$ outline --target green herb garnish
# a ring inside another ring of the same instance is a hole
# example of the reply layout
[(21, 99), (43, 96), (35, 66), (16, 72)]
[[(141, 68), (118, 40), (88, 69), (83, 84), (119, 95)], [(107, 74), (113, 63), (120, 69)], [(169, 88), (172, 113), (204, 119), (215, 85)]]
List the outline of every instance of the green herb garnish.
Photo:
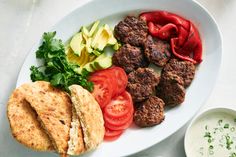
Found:
[(218, 125), (222, 125), (221, 124), (223, 121), (224, 120), (219, 120), (218, 123)]
[(229, 157), (236, 157), (236, 153), (232, 153)]
[(226, 141), (226, 147), (229, 151), (231, 148), (232, 143), (233, 145), (233, 141), (231, 140), (229, 135), (227, 135), (226, 137), (225, 135)]
[(229, 128), (229, 124), (225, 124), (224, 127), (225, 128)]
[(211, 133), (209, 132), (205, 132), (204, 138), (205, 137), (211, 138)]
[(213, 149), (214, 148), (211, 144), (209, 147), (209, 149)]
[(39, 81), (41, 80), (50, 82), (52, 85), (56, 87), (66, 91), (69, 92), (69, 91), (68, 87), (73, 84), (78, 84), (91, 91), (93, 90), (93, 83), (87, 81), (88, 73), (89, 75), (88, 71), (84, 70), (83, 70), (81, 74), (77, 74), (76, 70), (79, 66), (71, 64), (67, 61), (66, 57), (64, 45), (60, 39), (55, 39), (56, 32), (49, 32), (43, 34), (42, 44), (41, 45), (36, 52), (36, 57), (37, 59), (41, 59), (43, 62), (43, 66), (38, 67), (32, 66), (31, 65), (30, 71), (31, 69), (31, 74), (30, 76), (32, 81)]

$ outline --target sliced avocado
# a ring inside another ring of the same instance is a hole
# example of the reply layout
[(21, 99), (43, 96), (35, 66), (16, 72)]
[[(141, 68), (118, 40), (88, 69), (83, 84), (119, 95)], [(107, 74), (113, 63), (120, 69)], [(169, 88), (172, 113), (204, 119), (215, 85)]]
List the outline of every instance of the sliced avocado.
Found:
[(92, 47), (91, 49), (91, 44), (92, 40), (93, 39), (89, 38), (88, 39), (86, 42), (86, 49), (88, 53), (92, 53), (93, 51)]
[(92, 62), (91, 63), (92, 68), (95, 70), (99, 70), (107, 68), (111, 66), (112, 64), (112, 60), (110, 56), (106, 56), (106, 54), (102, 53), (104, 54), (102, 54), (98, 57)]
[(92, 67), (90, 62), (86, 64), (86, 66), (85, 64), (83, 68), (85, 69), (89, 72), (94, 72), (94, 69)]
[(98, 21), (94, 22), (94, 23), (91, 28), (88, 35), (90, 37), (92, 37), (98, 26), (100, 22), (101, 21)]
[(94, 61), (94, 65), (98, 71), (99, 70), (109, 68), (111, 65), (112, 67), (112, 58), (107, 56), (107, 57), (104, 58), (96, 61)]
[(99, 49), (97, 50), (102, 51), (107, 44), (110, 36), (109, 33), (106, 28), (107, 26), (108, 25), (104, 25), (104, 26), (99, 28), (98, 30), (94, 35), (92, 39), (91, 47), (95, 48), (93, 49)]
[(93, 61), (90, 65), (93, 70), (94, 68), (94, 71), (97, 71), (98, 70), (96, 66), (95, 66)]
[(101, 54), (102, 53), (96, 50), (94, 50), (93, 53), (94, 54), (97, 56), (100, 56)]
[(117, 42), (116, 38), (112, 35), (114, 34), (112, 34), (109, 39), (108, 42), (109, 45), (115, 45)]
[(78, 33), (75, 35), (73, 37), (70, 43), (70, 46), (73, 51), (76, 55), (80, 56), (81, 52), (81, 51), (84, 47), (85, 45), (83, 43), (83, 39), (81, 31), (80, 33)]
[(114, 46), (113, 47), (114, 50), (118, 50), (121, 46), (121, 44), (117, 42), (116, 42)]
[(89, 62), (90, 58), (88, 52), (87, 52), (85, 47), (82, 51), (82, 54), (83, 58), (81, 63), (80, 66), (83, 66)]
[(89, 32), (87, 28), (84, 26), (82, 26), (81, 31), (84, 35), (89, 36)]

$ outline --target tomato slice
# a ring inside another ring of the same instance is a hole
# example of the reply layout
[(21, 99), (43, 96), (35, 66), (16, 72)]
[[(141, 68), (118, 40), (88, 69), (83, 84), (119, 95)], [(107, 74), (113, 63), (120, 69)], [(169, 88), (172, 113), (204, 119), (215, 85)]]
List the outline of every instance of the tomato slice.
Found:
[(105, 132), (104, 139), (108, 141), (112, 141), (118, 139), (120, 137), (124, 130), (111, 130), (107, 128), (105, 128)]
[(117, 94), (119, 94), (125, 91), (128, 81), (128, 78), (125, 72), (122, 68), (118, 67), (113, 66), (115, 67), (110, 68), (113, 72), (114, 76), (117, 81), (117, 86), (118, 86), (117, 90)]
[(110, 85), (108, 81), (107, 80), (107, 79), (100, 77), (101, 78), (96, 77), (95, 79), (95, 77), (91, 77), (90, 80), (91, 81), (94, 83), (94, 89), (92, 93), (92, 94), (95, 98), (99, 104), (101, 108), (104, 108), (111, 100), (112, 95), (111, 90), (112, 90)]
[(133, 112), (133, 106), (132, 99), (130, 95), (127, 91), (126, 91), (112, 99), (110, 103), (104, 108), (104, 112), (108, 117), (113, 118), (119, 118), (126, 115), (130, 112)]
[(121, 93), (125, 90), (126, 87), (128, 82), (128, 78), (125, 72), (122, 68), (114, 66), (113, 67), (106, 69), (98, 71), (94, 73), (93, 73), (91, 77), (98, 76), (106, 77), (109, 81), (111, 87), (112, 85), (112, 97), (113, 97)]
[(119, 126), (109, 124), (105, 122), (105, 127), (111, 130), (117, 130), (115, 131), (120, 130), (125, 130), (126, 129), (132, 124), (133, 120), (133, 116), (131, 116), (129, 120), (127, 120), (129, 121), (124, 124)]
[(113, 71), (109, 69), (106, 69), (98, 71), (94, 73), (93, 73), (92, 77), (93, 75), (93, 77), (98, 76), (107, 78), (109, 81), (109, 83), (112, 87), (112, 97), (116, 95), (117, 94), (117, 90), (118, 86), (117, 85), (117, 81), (113, 74)]

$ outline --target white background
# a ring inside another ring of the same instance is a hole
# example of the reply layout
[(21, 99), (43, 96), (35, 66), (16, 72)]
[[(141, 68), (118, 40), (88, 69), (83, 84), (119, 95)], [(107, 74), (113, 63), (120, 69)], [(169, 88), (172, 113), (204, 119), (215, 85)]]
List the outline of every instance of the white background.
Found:
[[(37, 42), (42, 33), (47, 30), (59, 20), (73, 10), (89, 1), (87, 0), (0, 0), (0, 113), (5, 113), (6, 105), (7, 100), (11, 92), (14, 89), (18, 74), (25, 57), (36, 40)], [(213, 107), (224, 106), (236, 109), (236, 81), (236, 55), (236, 0), (196, 0), (200, 3), (211, 13), (216, 20), (222, 33), (223, 39), (223, 56), (222, 63), (218, 80), (214, 90), (206, 103), (203, 107), (202, 110)], [(161, 156), (166, 157), (184, 157), (184, 144), (183, 142), (186, 126), (170, 137), (161, 143), (133, 156), (134, 157), (138, 156), (147, 157)], [(8, 125), (0, 123), (0, 140), (3, 140), (8, 145), (12, 144), (9, 133)], [(0, 145), (0, 157), (2, 157), (4, 151)], [(1, 114), (0, 118), (6, 118), (6, 114)]]

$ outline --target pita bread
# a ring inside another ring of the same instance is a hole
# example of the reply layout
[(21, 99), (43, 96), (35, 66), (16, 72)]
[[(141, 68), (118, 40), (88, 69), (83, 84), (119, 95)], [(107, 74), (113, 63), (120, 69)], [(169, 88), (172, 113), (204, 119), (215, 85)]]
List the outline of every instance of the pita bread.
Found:
[(9, 99), (7, 109), (7, 115), (9, 120), (12, 133), (13, 137), (18, 141), (24, 145), (35, 150), (40, 151), (51, 151), (54, 149), (52, 144), (48, 136), (44, 131), (40, 124), (37, 120), (37, 115), (31, 107), (27, 101), (25, 101), (25, 93), (29, 92), (31, 89), (31, 83), (27, 83), (29, 84), (25, 84), (14, 90), (12, 94)]
[(83, 139), (83, 135), (81, 126), (79, 118), (73, 105), (72, 110), (72, 119), (70, 133), (70, 139), (68, 143), (69, 147), (67, 153), (67, 154), (72, 155), (78, 155), (84, 152), (85, 151), (85, 147)]
[(37, 81), (32, 84), (31, 88), (32, 88), (31, 92), (28, 92), (25, 98), (38, 115), (38, 120), (40, 121), (46, 132), (49, 136), (52, 142), (54, 147), (57, 151), (59, 153), (63, 155), (67, 153), (69, 136), (69, 133), (72, 115), (70, 97), (64, 92), (51, 86), (50, 83), (43, 81)]
[(71, 99), (74, 106), (76, 110), (76, 112), (79, 117), (83, 132), (85, 145), (87, 151), (88, 150), (94, 149), (103, 141), (104, 133), (105, 133), (104, 122), (102, 112), (99, 105), (93, 96), (87, 90), (82, 87), (78, 85), (73, 85), (69, 87), (69, 88), (71, 92)]

